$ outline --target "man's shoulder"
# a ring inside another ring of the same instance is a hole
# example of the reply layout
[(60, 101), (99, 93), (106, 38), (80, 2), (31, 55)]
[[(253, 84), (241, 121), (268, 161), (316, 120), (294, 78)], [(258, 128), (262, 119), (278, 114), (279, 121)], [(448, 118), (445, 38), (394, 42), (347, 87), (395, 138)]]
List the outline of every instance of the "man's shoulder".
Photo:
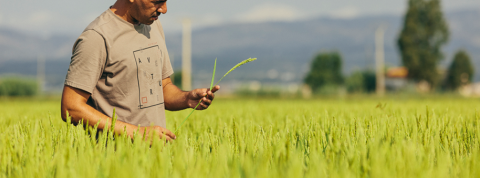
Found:
[(160, 21), (161, 20), (156, 20), (151, 26), (155, 27), (160, 33), (160, 34), (163, 38), (164, 40), (165, 38), (163, 27)]
[(100, 31), (101, 31), (106, 28), (114, 28), (110, 26), (114, 25), (114, 23), (115, 17), (111, 15), (114, 14), (108, 9), (105, 11), (89, 24), (84, 30), (84, 32), (90, 30), (94, 30), (100, 33)]

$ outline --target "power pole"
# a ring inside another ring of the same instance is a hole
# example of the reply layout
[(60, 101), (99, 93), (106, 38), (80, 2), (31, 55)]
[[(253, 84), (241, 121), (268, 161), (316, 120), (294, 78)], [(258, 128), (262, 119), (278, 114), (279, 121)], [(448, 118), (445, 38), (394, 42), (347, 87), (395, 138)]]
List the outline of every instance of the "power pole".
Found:
[(45, 87), (45, 60), (44, 56), (39, 55), (37, 58), (37, 77), (38, 89), (41, 94), (44, 91)]
[(192, 89), (191, 72), (192, 69), (191, 64), (191, 23), (190, 19), (184, 19), (183, 22), (183, 28), (182, 49), (182, 89), (188, 91)]
[[(172, 53), (173, 54), (169, 54), (169, 56), (172, 68), (175, 73), (174, 58), (174, 54)], [(173, 84), (175, 80), (174, 75), (171, 75), (170, 77), (172, 82)]]
[(376, 53), (375, 51), (376, 67), (376, 94), (379, 96), (384, 96), (385, 92), (385, 74), (384, 69), (385, 65), (384, 62), (385, 58), (384, 53), (384, 41), (385, 27), (381, 26), (377, 28), (375, 35)]

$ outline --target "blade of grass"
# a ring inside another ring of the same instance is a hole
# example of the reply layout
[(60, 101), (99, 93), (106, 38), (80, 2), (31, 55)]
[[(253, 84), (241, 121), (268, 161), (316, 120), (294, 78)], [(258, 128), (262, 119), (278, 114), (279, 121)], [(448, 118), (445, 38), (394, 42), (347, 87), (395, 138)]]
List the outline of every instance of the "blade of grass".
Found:
[(196, 109), (200, 104), (201, 103), (201, 99), (200, 101), (196, 106), (190, 113), (182, 122), (177, 128), (174, 132), (175, 135), (177, 132), (185, 122)]
[[(214, 81), (215, 74), (216, 68), (216, 63), (217, 59), (215, 59), (214, 69), (213, 71), (211, 84), (210, 89), (211, 91), (213, 88), (213, 86), (215, 86), (226, 76), (231, 72), (242, 65), (243, 65), (249, 62), (257, 60), (257, 58), (249, 58), (239, 63), (229, 70), (215, 85), (213, 85)], [(196, 109), (200, 104), (202, 100), (200, 100), (198, 104), (196, 106), (190, 113), (182, 122), (178, 128), (174, 131), (174, 134), (176, 134), (176, 133), (190, 116)]]
[(215, 62), (213, 71), (211, 83), (210, 90), (212, 90), (214, 82), (216, 67), (217, 57), (215, 60)]
[[(178, 128), (174, 131), (174, 135), (178, 130), (180, 127), (181, 129), (181, 127), (184, 123), (196, 109), (200, 104), (201, 103), (201, 99), (198, 104), (196, 106), (190, 113), (182, 122), (179, 127), (176, 127)], [(214, 67), (213, 71), (211, 84), (210, 89), (211, 90), (212, 90), (214, 82), (215, 73), (216, 69), (216, 67), (217, 57), (215, 60)]]
[(239, 63), (232, 68), (215, 84), (215, 86), (226, 76), (231, 72), (237, 68), (249, 62), (251, 62), (257, 60), (257, 58), (251, 58), (247, 59)]

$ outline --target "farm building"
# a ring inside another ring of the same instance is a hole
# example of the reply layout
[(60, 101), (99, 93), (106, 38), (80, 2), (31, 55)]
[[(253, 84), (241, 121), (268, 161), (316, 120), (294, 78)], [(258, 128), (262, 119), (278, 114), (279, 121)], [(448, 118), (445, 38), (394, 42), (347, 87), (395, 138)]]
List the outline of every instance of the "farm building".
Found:
[(468, 97), (480, 97), (480, 82), (478, 83), (474, 83), (470, 84), (460, 87), (459, 92), (462, 95)]
[(392, 91), (397, 91), (407, 87), (408, 83), (407, 77), (408, 73), (408, 70), (404, 67), (391, 67), (393, 68), (389, 68), (386, 73), (385, 85), (387, 90)]

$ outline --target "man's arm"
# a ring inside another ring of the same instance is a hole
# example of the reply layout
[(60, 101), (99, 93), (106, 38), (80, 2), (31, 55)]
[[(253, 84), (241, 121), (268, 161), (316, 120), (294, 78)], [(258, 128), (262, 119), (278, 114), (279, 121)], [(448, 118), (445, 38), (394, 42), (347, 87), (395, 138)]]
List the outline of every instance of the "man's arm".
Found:
[(212, 102), (214, 98), (214, 93), (220, 89), (220, 86), (213, 87), (211, 91), (207, 88), (195, 89), (191, 91), (183, 91), (173, 84), (169, 76), (162, 80), (165, 106), (166, 109), (172, 111), (182, 110), (188, 108), (195, 108), (202, 99), (202, 103), (197, 107), (197, 110), (202, 110), (207, 109)]
[[(109, 117), (98, 111), (87, 104), (86, 105), (87, 101), (91, 94), (82, 90), (65, 85), (62, 96), (61, 105), (61, 112), (62, 118), (65, 122), (67, 117), (66, 112), (70, 115), (73, 123), (78, 124), (82, 119), (84, 124), (87, 124), (87, 120), (91, 127), (95, 126), (98, 122), (98, 129), (103, 130), (109, 127), (112, 123), (112, 118)], [(115, 124), (114, 132), (117, 134), (123, 134), (125, 129), (127, 135), (133, 138), (133, 133), (139, 128), (139, 134), (143, 135), (146, 130), (148, 136), (153, 130), (161, 139), (165, 135), (167, 140), (175, 139), (175, 135), (167, 129), (158, 126), (144, 127), (139, 127), (123, 122), (117, 120)]]

